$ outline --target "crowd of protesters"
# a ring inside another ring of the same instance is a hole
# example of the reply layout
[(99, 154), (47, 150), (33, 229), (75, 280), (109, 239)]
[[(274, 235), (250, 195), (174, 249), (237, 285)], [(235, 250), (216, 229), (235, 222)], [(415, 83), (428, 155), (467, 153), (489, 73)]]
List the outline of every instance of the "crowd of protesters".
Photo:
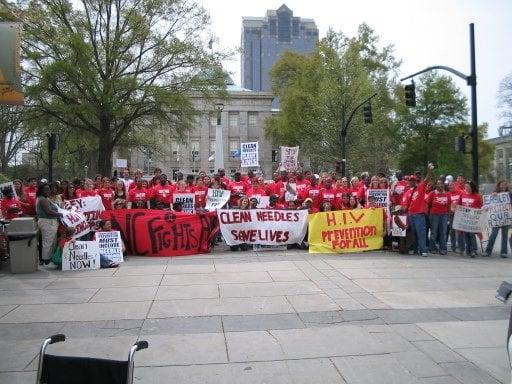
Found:
[[(393, 244), (390, 228), (391, 217), (406, 215), (407, 219), (407, 236), (402, 242), (401, 251), (426, 256), (430, 253), (447, 254), (449, 240), (452, 251), (475, 257), (478, 249), (476, 235), (451, 229), (455, 206), (460, 205), (473, 208), (482, 208), (482, 198), (473, 182), (460, 175), (455, 179), (451, 176), (441, 176), (433, 179), (433, 167), (430, 163), (424, 175), (421, 171), (407, 177), (397, 172), (390, 181), (384, 173), (371, 176), (365, 172), (358, 177), (346, 178), (333, 173), (323, 172), (317, 175), (307, 171), (276, 171), (271, 180), (266, 181), (251, 170), (244, 174), (235, 172), (232, 178), (227, 176), (224, 169), (219, 169), (215, 175), (208, 175), (204, 172), (188, 176), (178, 173), (176, 181), (172, 181), (157, 167), (151, 178), (144, 178), (142, 171), (136, 170), (132, 175), (129, 169), (124, 169), (119, 178), (97, 175), (94, 179), (41, 183), (32, 177), (24, 183), (20, 180), (13, 180), (15, 192), (11, 190), (4, 190), (1, 205), (3, 217), (7, 219), (23, 216), (37, 216), (42, 236), (43, 259), (47, 260), (55, 241), (60, 214), (58, 210), (66, 200), (91, 196), (100, 196), (106, 210), (127, 209), (164, 209), (181, 211), (181, 204), (173, 204), (173, 196), (182, 193), (193, 193), (195, 197), (195, 208), (199, 213), (206, 208), (208, 188), (225, 189), (231, 192), (228, 207), (234, 209), (256, 209), (261, 197), (268, 196), (268, 209), (307, 209), (310, 213), (363, 208), (373, 208), (378, 206), (367, 192), (372, 189), (388, 190), (390, 198), (389, 207), (385, 211), (393, 215), (385, 218), (385, 247)], [(501, 257), (508, 257), (508, 226), (493, 228), (483, 256), (490, 256), (499, 231), (501, 230)], [(495, 193), (508, 192), (507, 181), (499, 181)]]

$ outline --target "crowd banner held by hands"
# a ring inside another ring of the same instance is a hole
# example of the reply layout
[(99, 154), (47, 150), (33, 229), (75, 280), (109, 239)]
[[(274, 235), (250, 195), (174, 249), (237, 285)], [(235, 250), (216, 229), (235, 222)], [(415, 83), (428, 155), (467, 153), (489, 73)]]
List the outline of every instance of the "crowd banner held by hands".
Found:
[(289, 147), (281, 146), (281, 166), (287, 171), (295, 171), (298, 167), (298, 162), (299, 146), (293, 147)]
[(100, 269), (100, 254), (97, 241), (75, 241), (66, 243), (63, 249), (62, 260), (62, 271), (88, 270)]
[(212, 211), (223, 207), (229, 200), (231, 191), (227, 190), (219, 189), (215, 189), (209, 188), (207, 194), (205, 210)]
[(380, 249), (383, 245), (383, 209), (379, 208), (374, 208), (370, 209), (360, 209), (341, 211), (320, 212), (310, 215), (309, 222), (309, 234), (308, 238), (309, 246), (309, 253), (345, 253), (366, 251)]
[(392, 218), (391, 234), (392, 236), (401, 237), (406, 237), (407, 221), (407, 216), (403, 215), (393, 215)]
[(175, 213), (170, 211), (160, 210), (132, 209), (123, 209), (119, 210), (104, 211), (100, 217), (104, 220), (111, 220), (112, 228), (121, 232), (122, 239), (128, 254), (143, 256), (176, 256), (206, 253), (210, 251), (210, 246), (219, 228), (218, 218), (216, 212), (209, 212), (200, 215), (181, 213)]
[(484, 195), (483, 198), (484, 206), (488, 212), (488, 227), (498, 227), (512, 225), (512, 209), (509, 192), (503, 192), (498, 194)]
[(101, 214), (105, 209), (100, 196), (92, 196), (88, 197), (84, 197), (70, 200), (64, 200), (64, 208), (69, 210), (73, 210), (81, 213), (85, 216), (87, 220), (98, 220)]
[(100, 256), (104, 256), (112, 261), (112, 262), (119, 263), (124, 261), (123, 256), (121, 235), (119, 231), (112, 231), (108, 232), (96, 232), (96, 240), (98, 244)]
[(11, 181), (12, 182), (8, 182), (2, 183), (0, 185), (0, 198), (3, 198), (2, 192), (1, 191), (5, 188), (11, 188), (11, 189), (13, 193), (15, 198), (18, 198), (13, 182)]
[(67, 227), (71, 227), (75, 228), (75, 232), (73, 236), (74, 239), (77, 239), (87, 234), (91, 231), (91, 226), (86, 216), (81, 212), (74, 210), (69, 210), (59, 209), (59, 212), (63, 214), (61, 221), (63, 225)]
[(173, 203), (177, 203), (177, 202), (182, 204), (182, 211), (186, 213), (195, 213), (195, 194), (193, 193), (175, 193), (173, 196)]
[(273, 245), (281, 245), (301, 243), (306, 233), (308, 212), (304, 210), (289, 211), (285, 210), (269, 210), (265, 209), (257, 210), (222, 210), (217, 210), (219, 219), (221, 232), (225, 240), (227, 245), (248, 244)]
[(374, 201), (374, 204), (379, 207), (388, 209), (390, 205), (390, 194), (388, 189), (368, 189), (366, 192), (366, 201), (369, 201), (370, 197), (373, 197)]
[(241, 159), (241, 167), (259, 167), (259, 155), (258, 148), (259, 142), (248, 142), (246, 143), (241, 143), (241, 153), (240, 157)]
[(481, 209), (465, 207), (460, 205), (456, 205), (452, 227), (456, 230), (473, 233), (479, 233), (484, 232), (487, 228), (488, 222), (486, 209)]

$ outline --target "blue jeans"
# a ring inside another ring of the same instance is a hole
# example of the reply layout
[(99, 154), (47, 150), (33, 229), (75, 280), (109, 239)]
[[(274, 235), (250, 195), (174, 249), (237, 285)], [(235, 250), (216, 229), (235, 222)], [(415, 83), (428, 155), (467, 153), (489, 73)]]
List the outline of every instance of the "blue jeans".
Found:
[(430, 214), (429, 219), (431, 228), (430, 237), (430, 249), (432, 250), (447, 251), (447, 238), (446, 234), (447, 230), (448, 216), (447, 214)]
[(507, 255), (508, 251), (508, 236), (509, 226), (503, 226), (501, 227), (493, 227), (491, 231), (491, 233), (486, 249), (486, 254), (490, 255), (492, 252), (494, 245), (495, 242), (500, 229), (501, 229), (501, 255)]
[(475, 233), (465, 232), (461, 232), (463, 231), (459, 232), (459, 245), (461, 253), (466, 249), (466, 253), (469, 255), (477, 252), (477, 246), (476, 235)]
[(415, 237), (415, 241), (414, 248), (415, 250), (419, 248), (419, 253), (427, 253), (426, 240), (426, 222), (424, 214), (413, 214), (409, 216), (411, 228)]

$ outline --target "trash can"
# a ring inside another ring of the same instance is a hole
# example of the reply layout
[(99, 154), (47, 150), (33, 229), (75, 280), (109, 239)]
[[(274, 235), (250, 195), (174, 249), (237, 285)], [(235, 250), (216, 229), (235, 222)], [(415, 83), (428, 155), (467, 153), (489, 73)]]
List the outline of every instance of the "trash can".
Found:
[(11, 273), (30, 273), (38, 271), (38, 229), (36, 221), (34, 218), (14, 218), (7, 228), (9, 244), (10, 262), (10, 267)]

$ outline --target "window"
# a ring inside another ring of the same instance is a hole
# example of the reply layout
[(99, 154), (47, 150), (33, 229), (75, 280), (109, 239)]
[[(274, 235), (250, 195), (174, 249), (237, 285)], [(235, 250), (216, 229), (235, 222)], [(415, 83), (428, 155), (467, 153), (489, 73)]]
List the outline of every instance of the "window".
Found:
[(497, 157), (498, 159), (502, 159), (503, 157), (503, 149), (497, 149), (496, 151)]
[(171, 159), (175, 160), (179, 160), (179, 156), (180, 152), (179, 143), (174, 141), (172, 141), (171, 144)]
[(199, 140), (192, 140), (190, 143), (191, 156), (191, 160), (194, 162), (199, 160)]
[(257, 123), (257, 112), (249, 112), (248, 115), (248, 126), (251, 127), (255, 127)]
[(238, 126), (239, 118), (239, 114), (237, 113), (230, 113), (229, 116), (229, 127), (232, 128), (237, 128)]

